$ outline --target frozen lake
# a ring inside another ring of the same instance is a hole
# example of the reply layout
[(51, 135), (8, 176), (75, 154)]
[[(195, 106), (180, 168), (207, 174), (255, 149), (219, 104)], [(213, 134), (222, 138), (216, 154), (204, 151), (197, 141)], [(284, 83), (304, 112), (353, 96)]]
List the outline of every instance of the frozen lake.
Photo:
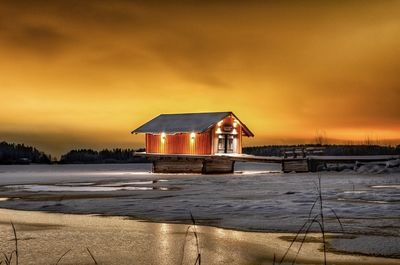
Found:
[[(309, 211), (317, 196), (316, 183), (319, 175), (315, 173), (293, 174), (284, 174), (280, 172), (280, 164), (237, 163), (235, 174), (226, 175), (150, 174), (151, 164), (89, 165), (50, 165), (0, 166), (0, 207), (25, 210), (34, 210), (69, 213), (81, 213), (129, 216), (133, 218), (172, 222), (190, 222), (190, 211), (199, 223), (235, 229), (259, 231), (297, 231), (308, 217)], [(400, 237), (400, 173), (387, 173), (379, 174), (350, 172), (324, 172), (320, 174), (322, 181), (323, 200), (326, 207), (326, 225), (329, 231), (340, 232), (340, 227), (337, 220), (328, 208), (332, 208), (340, 218), (346, 233), (380, 236)]]

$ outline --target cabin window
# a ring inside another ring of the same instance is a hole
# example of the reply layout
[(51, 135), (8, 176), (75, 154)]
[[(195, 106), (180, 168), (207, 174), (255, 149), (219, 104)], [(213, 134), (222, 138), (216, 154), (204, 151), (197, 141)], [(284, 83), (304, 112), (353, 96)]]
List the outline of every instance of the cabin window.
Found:
[(218, 138), (218, 152), (221, 153), (230, 153), (234, 152), (234, 137), (233, 135), (229, 135), (225, 134), (223, 135), (219, 135)]
[(234, 137), (230, 135), (229, 137), (228, 135), (227, 144), (227, 152), (233, 152), (234, 150), (233, 145), (233, 141)]
[(224, 135), (220, 135), (218, 138), (218, 151), (220, 152), (224, 152), (225, 148), (225, 139)]

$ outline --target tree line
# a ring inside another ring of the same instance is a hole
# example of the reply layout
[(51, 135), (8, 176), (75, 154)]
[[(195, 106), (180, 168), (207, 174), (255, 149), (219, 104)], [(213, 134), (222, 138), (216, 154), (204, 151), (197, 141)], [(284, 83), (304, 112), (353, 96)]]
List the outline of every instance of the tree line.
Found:
[(49, 164), (53, 163), (68, 164), (100, 163), (141, 163), (149, 161), (145, 158), (133, 156), (135, 151), (143, 152), (145, 149), (140, 149), (136, 150), (132, 149), (123, 149), (117, 148), (110, 150), (106, 149), (99, 151), (88, 149), (84, 149), (72, 150), (61, 156), (62, 157), (58, 160), (50, 155), (40, 151), (33, 147), (20, 144), (1, 142), (0, 145), (0, 164), (29, 164), (33, 163), (38, 164)]
[(61, 156), (59, 163), (62, 164), (68, 164), (89, 163), (93, 164), (102, 163), (141, 163), (148, 162), (147, 158), (134, 156), (134, 151), (143, 152), (145, 149), (140, 149), (136, 150), (132, 149), (124, 149), (116, 148), (111, 150), (105, 149), (100, 151), (96, 151), (91, 149), (86, 149), (72, 150), (65, 154)]
[[(97, 164), (104, 163), (140, 163), (149, 162), (146, 158), (134, 156), (134, 152), (144, 152), (146, 149), (125, 149), (117, 148), (109, 150), (109, 149), (98, 151), (90, 149), (80, 149), (72, 150), (61, 156), (58, 161), (47, 154), (33, 147), (19, 144), (0, 142), (0, 164), (27, 164), (34, 163), (43, 164), (58, 163), (62, 164), (93, 163)], [(321, 148), (323, 151), (322, 155), (400, 155), (400, 145), (394, 146), (368, 145), (370, 144), (354, 145), (303, 144), (305, 145), (269, 145), (248, 147), (244, 147), (242, 151), (245, 154), (261, 156), (284, 156), (285, 152), (292, 152), (296, 150), (308, 148)]]
[(270, 145), (247, 147), (243, 148), (242, 152), (246, 154), (261, 156), (284, 156), (284, 152), (289, 152), (300, 149), (313, 148), (320, 148), (322, 151), (322, 155), (341, 155), (345, 156), (358, 155), (400, 155), (400, 145), (394, 146), (368, 145), (370, 144), (352, 145), (341, 145), (327, 144), (323, 145), (317, 144), (305, 144), (301, 145)]
[(47, 164), (51, 163), (51, 156), (40, 151), (33, 147), (22, 144), (17, 144), (4, 142), (0, 142), (0, 164), (25, 164), (34, 163)]

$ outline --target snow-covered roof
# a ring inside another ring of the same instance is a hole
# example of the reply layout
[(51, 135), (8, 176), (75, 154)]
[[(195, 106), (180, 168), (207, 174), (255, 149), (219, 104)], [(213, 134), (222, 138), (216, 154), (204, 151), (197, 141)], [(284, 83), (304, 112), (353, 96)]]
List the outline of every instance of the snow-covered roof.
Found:
[[(184, 133), (192, 133), (190, 132), (200, 133), (206, 131), (217, 123), (225, 118), (230, 115), (233, 115), (237, 120), (237, 117), (231, 112), (209, 112), (207, 113), (195, 113), (173, 114), (162, 114), (149, 121), (133, 131), (131, 133), (149, 133), (158, 134), (162, 132), (167, 134)], [(240, 122), (243, 128), (244, 133), (248, 136), (255, 136), (244, 124)]]

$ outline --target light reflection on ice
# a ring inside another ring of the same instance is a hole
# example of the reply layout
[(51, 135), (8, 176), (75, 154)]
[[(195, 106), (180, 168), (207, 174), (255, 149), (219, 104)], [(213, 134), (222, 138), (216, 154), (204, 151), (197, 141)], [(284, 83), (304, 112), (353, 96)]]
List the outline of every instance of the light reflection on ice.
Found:
[(61, 183), (56, 185), (63, 186), (88, 186), (96, 184), (92, 182), (72, 182), (70, 183)]
[(150, 175), (155, 174), (149, 171), (139, 172), (117, 172), (111, 171), (107, 172), (107, 171), (105, 172), (90, 172), (91, 175), (95, 175), (100, 176), (104, 175), (109, 176), (117, 176), (134, 175)]
[(97, 192), (101, 191), (104, 192), (111, 191), (134, 190), (151, 190), (154, 188), (152, 187), (131, 187), (133, 186), (127, 187), (114, 187), (92, 186), (69, 186), (49, 185), (9, 185), (11, 186), (6, 186), (7, 188), (34, 192), (55, 192), (66, 191), (89, 192)]
[(371, 203), (382, 204), (386, 204), (389, 202), (385, 201), (375, 200), (371, 200), (355, 199), (339, 198), (336, 200), (341, 201), (355, 202), (366, 203)]
[(132, 185), (150, 185), (156, 182), (152, 181), (134, 181), (132, 182), (118, 182), (106, 184), (101, 184), (97, 186), (104, 187), (118, 187)]
[(357, 190), (353, 191), (345, 191), (342, 193), (349, 194), (358, 194), (365, 193), (368, 191), (360, 191), (362, 190), (356, 191)]
[(375, 185), (370, 187), (375, 188), (379, 188), (377, 189), (382, 188), (387, 188), (396, 189), (400, 189), (400, 185), (392, 184), (394, 185)]
[(263, 174), (280, 173), (280, 171), (236, 171), (233, 173), (237, 174), (246, 175), (252, 175)]

